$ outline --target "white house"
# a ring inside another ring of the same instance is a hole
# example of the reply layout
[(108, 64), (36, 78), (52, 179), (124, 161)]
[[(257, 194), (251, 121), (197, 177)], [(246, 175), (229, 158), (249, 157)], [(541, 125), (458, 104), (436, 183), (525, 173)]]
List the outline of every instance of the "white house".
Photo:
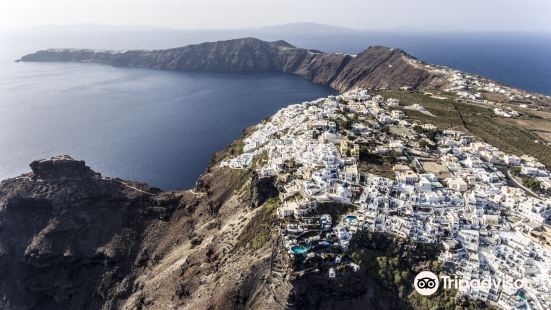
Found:
[(503, 161), (504, 159), (505, 164), (512, 166), (520, 166), (521, 162), (521, 160), (518, 156), (507, 154), (503, 156)]
[(448, 187), (454, 191), (463, 192), (467, 191), (468, 187), (467, 183), (461, 178), (460, 177), (456, 177), (454, 178), (448, 178), (447, 181)]
[(424, 192), (433, 190), (432, 189), (432, 185), (430, 181), (425, 177), (421, 177), (420, 179), (419, 177), (418, 187), (419, 191)]

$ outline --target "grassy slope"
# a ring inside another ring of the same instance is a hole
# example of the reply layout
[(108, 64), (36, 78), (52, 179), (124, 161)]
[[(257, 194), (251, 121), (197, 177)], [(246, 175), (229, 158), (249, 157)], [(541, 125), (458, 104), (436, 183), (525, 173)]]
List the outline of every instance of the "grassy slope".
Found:
[(260, 249), (270, 240), (272, 235), (273, 223), (276, 219), (276, 211), (279, 204), (280, 204), (279, 199), (275, 198), (271, 198), (262, 206), (260, 208), (248, 224), (246, 225), (238, 239), (236, 247), (245, 247), (253, 251)]
[(540, 140), (539, 137), (524, 128), (503, 122), (499, 117), (495, 116), (492, 110), (488, 108), (459, 102), (453, 99), (442, 100), (432, 98), (426, 95), (419, 93), (400, 91), (381, 91), (381, 96), (397, 98), (404, 104), (409, 105), (417, 103), (423, 106), (429, 111), (437, 117), (433, 117), (416, 111), (404, 110), (405, 114), (421, 122), (431, 123), (442, 129), (455, 129), (467, 131), (485, 141), (505, 152), (517, 155), (530, 155), (536, 158), (548, 167), (551, 167), (551, 148), (541, 143), (536, 143), (535, 140)]

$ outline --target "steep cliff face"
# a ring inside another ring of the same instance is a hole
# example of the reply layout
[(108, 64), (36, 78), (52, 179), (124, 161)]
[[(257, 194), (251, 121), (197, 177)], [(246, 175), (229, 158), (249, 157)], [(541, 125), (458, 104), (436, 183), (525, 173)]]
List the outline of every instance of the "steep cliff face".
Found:
[[(0, 182), (0, 309), (166, 309), (172, 307), (187, 309), (238, 309), (259, 302), (281, 308), (289, 290), (271, 288), (271, 284), (283, 280), (269, 279), (270, 240), (266, 240), (253, 251), (248, 250), (249, 238), (256, 237), (245, 232), (246, 227), (262, 207), (263, 201), (274, 194), (271, 184), (264, 184), (247, 171), (216, 168), (217, 159), (199, 181), (199, 186), (193, 191), (164, 192), (140, 183), (103, 177), (81, 162), (64, 155), (31, 163), (32, 173)], [(280, 296), (279, 301), (269, 300), (268, 296)], [(215, 158), (223, 158), (225, 153), (221, 152)]]
[(439, 75), (421, 66), (415, 58), (398, 49), (392, 49), (384, 47), (371, 47), (355, 57), (343, 54), (332, 54), (295, 47), (285, 41), (267, 42), (252, 38), (244, 38), (225, 41), (211, 42), (164, 50), (144, 51), (128, 51), (124, 52), (58, 49), (44, 50), (21, 57), (21, 61), (69, 61), (102, 63), (125, 67), (141, 67), (167, 70), (213, 72), (247, 73), (258, 72), (281, 72), (297, 74), (316, 83), (330, 86), (340, 91), (345, 91), (354, 87), (362, 87), (370, 89), (409, 87), (418, 88), (439, 88), (442, 81), (438, 79)]
[(422, 63), (417, 60), (403, 51), (398, 49), (390, 49), (385, 47), (377, 46), (369, 48), (356, 56), (344, 67), (330, 84), (333, 88), (341, 90), (346, 90), (357, 87), (369, 86), (366, 88), (375, 89), (389, 89), (406, 86), (416, 89), (422, 89), (434, 87), (442, 84), (438, 80), (439, 76), (422, 67)]
[(33, 172), (14, 179), (3, 181), (0, 185), (0, 308), (5, 309), (39, 308), (43, 309), (68, 308), (99, 308), (103, 302), (120, 294), (124, 295), (130, 287), (128, 282), (121, 281), (139, 262), (138, 257), (145, 229), (159, 218), (165, 210), (157, 207), (153, 198), (160, 191), (141, 184), (104, 179), (80, 162), (65, 156), (31, 163)]

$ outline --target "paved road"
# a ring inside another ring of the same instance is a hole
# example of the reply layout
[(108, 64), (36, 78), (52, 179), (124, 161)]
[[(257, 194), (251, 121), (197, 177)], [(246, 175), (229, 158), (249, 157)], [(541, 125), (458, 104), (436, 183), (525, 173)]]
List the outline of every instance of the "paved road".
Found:
[(100, 179), (107, 180), (108, 180), (116, 182), (130, 189), (146, 194), (151, 195), (156, 195), (153, 193), (151, 193), (138, 188), (131, 185), (123, 181), (109, 178), (107, 177), (103, 177)]

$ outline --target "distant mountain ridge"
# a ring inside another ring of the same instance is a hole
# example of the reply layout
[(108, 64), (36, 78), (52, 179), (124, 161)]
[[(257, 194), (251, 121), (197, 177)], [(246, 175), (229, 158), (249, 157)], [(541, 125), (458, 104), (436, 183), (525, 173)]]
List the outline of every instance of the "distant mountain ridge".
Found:
[(261, 30), (265, 31), (282, 32), (290, 32), (288, 31), (297, 32), (320, 33), (336, 33), (355, 32), (362, 31), (362, 30), (344, 27), (331, 25), (327, 24), (314, 23), (304, 22), (296, 22), (298, 23), (293, 23), (273, 25), (264, 27), (254, 28), (253, 29)]
[(424, 67), (422, 63), (402, 50), (378, 46), (371, 47), (355, 56), (346, 54), (320, 52), (296, 47), (284, 41), (267, 42), (251, 37), (224, 41), (210, 42), (163, 50), (99, 51), (82, 49), (56, 49), (42, 50), (22, 57), (20, 61), (50, 61), (103, 63), (121, 67), (136, 67), (178, 71), (245, 73), (278, 72), (297, 74), (316, 83), (329, 86), (340, 91), (345, 91), (355, 87), (363, 87), (369, 89), (397, 89), (405, 86), (417, 89), (433, 89), (442, 87), (447, 81), (445, 77)]

